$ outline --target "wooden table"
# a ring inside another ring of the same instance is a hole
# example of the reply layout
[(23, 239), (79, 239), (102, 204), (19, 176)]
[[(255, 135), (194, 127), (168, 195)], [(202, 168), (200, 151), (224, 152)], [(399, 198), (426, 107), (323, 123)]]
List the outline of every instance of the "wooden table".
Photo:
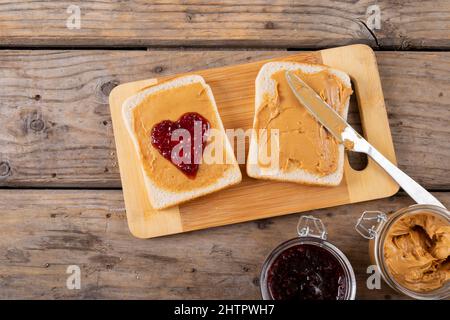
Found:
[[(108, 104), (108, 93), (119, 83), (169, 74), (251, 61), (286, 54), (286, 49), (309, 50), (362, 42), (373, 47), (376, 51), (399, 166), (438, 197), (445, 205), (450, 206), (450, 76), (450, 1), (377, 1), (381, 14), (381, 29), (371, 31), (366, 22), (366, 11), (373, 1), (344, 2), (332, 1), (254, 1), (244, 4), (237, 0), (219, 2), (166, 0), (148, 4), (143, 1), (93, 1), (76, 3), (72, 1), (21, 1), (0, 1), (0, 298), (192, 298), (259, 299), (259, 271), (264, 258), (276, 244), (293, 236), (298, 214), (150, 240), (139, 240), (132, 237), (127, 227)], [(354, 267), (358, 283), (357, 299), (391, 299), (402, 298), (383, 283), (381, 290), (368, 290), (366, 269), (369, 264), (367, 242), (354, 232), (353, 225), (363, 210), (374, 209), (390, 212), (413, 203), (403, 192), (388, 199), (309, 212), (322, 219), (329, 230), (329, 238), (346, 253)], [(70, 264), (81, 267), (81, 290), (68, 290), (66, 269)], [(81, 29), (67, 29), (68, 6), (78, 4), (81, 11)]]

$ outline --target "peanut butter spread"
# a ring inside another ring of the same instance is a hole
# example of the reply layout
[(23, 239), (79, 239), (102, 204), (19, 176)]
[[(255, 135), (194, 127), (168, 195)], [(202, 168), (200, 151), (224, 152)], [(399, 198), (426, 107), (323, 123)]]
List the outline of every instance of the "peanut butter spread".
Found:
[(396, 221), (389, 229), (384, 244), (384, 251), (385, 263), (389, 271), (398, 283), (407, 288), (413, 291), (422, 292), (430, 291), (442, 287), (446, 282), (450, 280), (450, 226), (449, 222), (438, 216), (424, 212), (419, 214), (405, 216)]
[[(199, 82), (187, 85), (160, 91), (154, 93), (148, 96), (137, 106), (133, 110), (133, 129), (136, 135), (140, 151), (140, 154), (144, 169), (150, 180), (159, 187), (172, 191), (189, 191), (195, 188), (208, 186), (212, 184), (222, 177), (231, 166), (232, 161), (209, 164), (204, 162), (200, 164), (196, 177), (191, 179), (185, 175), (168, 160), (163, 157), (152, 145), (151, 140), (151, 132), (154, 125), (164, 120), (176, 121), (184, 114), (188, 112), (195, 112), (199, 114), (209, 121), (211, 128), (220, 129), (219, 120), (204, 88)], [(223, 152), (224, 157), (229, 157), (225, 151), (225, 148)]]
[[(281, 70), (273, 74), (271, 78), (276, 82), (276, 96), (265, 96), (263, 104), (257, 113), (255, 129), (279, 130), (279, 166), (281, 171), (290, 171), (300, 168), (313, 174), (324, 176), (336, 172), (338, 164), (338, 141), (320, 124), (313, 117), (299, 102), (290, 88), (285, 77), (285, 71)], [(325, 70), (317, 73), (308, 74), (297, 70), (296, 74), (321, 96), (321, 98), (342, 115), (345, 108), (345, 104), (352, 92), (351, 88), (346, 87), (339, 78)], [(258, 162), (261, 167), (265, 166), (258, 155)], [(270, 135), (267, 135), (267, 145), (270, 145)], [(265, 141), (258, 141), (259, 146)]]

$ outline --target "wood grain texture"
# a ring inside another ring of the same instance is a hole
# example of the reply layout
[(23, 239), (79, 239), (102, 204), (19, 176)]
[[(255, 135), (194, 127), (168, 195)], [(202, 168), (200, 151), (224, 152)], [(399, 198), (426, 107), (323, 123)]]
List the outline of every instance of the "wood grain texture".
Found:
[(450, 116), (450, 76), (450, 53), (436, 53), (414, 52), (402, 55), (391, 52), (379, 53), (379, 68), (385, 95), (385, 101), (390, 119), (390, 125), (400, 168), (421, 184), (429, 188), (446, 190), (450, 189), (450, 181), (449, 177), (450, 167), (450, 128), (449, 124)]
[[(355, 42), (390, 48), (450, 48), (450, 3), (446, 0), (422, 1), (417, 0), (397, 1), (384, 0), (376, 1), (338, 1), (322, 0), (318, 1), (262, 0), (243, 3), (239, 0), (212, 2), (204, 0), (191, 0), (187, 1), (169, 0), (148, 2), (139, 0), (125, 1), (53, 1), (49, 0), (25, 1), (2, 0), (0, 4), (0, 44), (10, 46), (26, 45), (67, 46), (81, 45), (86, 46), (239, 46), (314, 48), (351, 44)], [(367, 26), (367, 8), (376, 3), (381, 9), (381, 29), (371, 34)], [(70, 5), (79, 5), (81, 12), (81, 28), (71, 30), (65, 26), (70, 14), (66, 11)]]
[[(111, 89), (119, 83), (171, 74), (252, 61), (285, 55), (283, 51), (100, 51), (47, 51), (5, 50), (0, 53), (0, 143), (0, 185), (26, 187), (32, 186), (49, 187), (120, 187), (120, 182), (108, 104), (108, 96)], [(448, 93), (450, 66), (450, 53), (388, 52), (378, 52), (377, 58), (399, 166), (425, 187), (433, 189), (450, 189), (448, 178), (450, 150), (450, 131), (447, 120), (450, 116), (450, 97)], [(353, 112), (350, 116), (354, 125), (359, 121)]]
[(0, 168), (0, 184), (11, 186), (43, 186), (120, 187), (120, 179), (116, 156), (108, 102), (109, 93), (117, 84), (134, 80), (148, 78), (173, 73), (273, 57), (279, 53), (246, 51), (226, 52), (189, 52), (155, 51), (151, 53), (136, 51), (4, 51), (0, 53), (2, 63), (0, 82)]
[[(260, 268), (265, 257), (277, 244), (294, 236), (298, 214), (266, 220), (257, 221), (149, 240), (137, 240), (130, 235), (126, 223), (122, 193), (118, 190), (0, 190), (0, 234), (0, 298), (114, 298), (118, 299), (133, 298), (252, 299), (259, 299), (259, 278)], [(369, 264), (368, 243), (354, 231), (353, 225), (363, 210), (381, 210), (389, 212), (413, 203), (408, 197), (400, 194), (392, 198), (310, 212), (315, 216), (321, 218), (329, 231), (329, 239), (347, 255), (355, 270), (358, 284), (357, 299), (389, 299), (404, 298), (382, 283), (381, 290), (367, 290), (365, 285), (367, 277), (366, 270)], [(68, 265), (79, 265), (81, 269), (81, 290), (66, 290), (66, 269)], [(450, 193), (434, 193), (446, 206), (450, 205)]]

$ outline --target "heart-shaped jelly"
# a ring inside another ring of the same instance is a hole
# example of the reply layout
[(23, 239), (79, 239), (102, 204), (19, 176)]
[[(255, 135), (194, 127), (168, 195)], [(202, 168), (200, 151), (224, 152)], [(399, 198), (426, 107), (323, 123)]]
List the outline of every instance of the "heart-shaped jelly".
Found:
[[(153, 127), (151, 133), (151, 143), (160, 153), (165, 158), (173, 164), (187, 176), (190, 178), (195, 178), (199, 168), (199, 162), (198, 160), (202, 158), (204, 148), (206, 144), (208, 132), (210, 128), (210, 123), (198, 113), (192, 112), (183, 114), (178, 120), (174, 122), (169, 120), (165, 120), (160, 122)], [(174, 158), (172, 158), (172, 149), (182, 142), (184, 143), (184, 135), (176, 136), (172, 139), (172, 136), (177, 129), (186, 129), (189, 134), (188, 141), (190, 145), (189, 151), (190, 155), (185, 155), (184, 152), (186, 149), (181, 148), (178, 154), (174, 154)], [(194, 134), (194, 129), (197, 122), (198, 128)], [(201, 137), (197, 137), (200, 131), (200, 124), (201, 126)], [(180, 161), (180, 159), (187, 160), (183, 158), (187, 158), (188, 161)]]

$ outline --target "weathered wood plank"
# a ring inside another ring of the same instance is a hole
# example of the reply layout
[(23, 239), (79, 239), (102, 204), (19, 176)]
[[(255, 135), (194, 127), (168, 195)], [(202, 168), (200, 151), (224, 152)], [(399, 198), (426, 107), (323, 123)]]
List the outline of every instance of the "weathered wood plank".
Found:
[[(287, 54), (282, 51), (51, 51), (23, 51), (8, 50), (0, 52), (0, 178), (0, 185), (6, 186), (73, 187), (120, 187), (120, 181), (107, 98), (110, 90), (118, 83), (199, 69), (247, 62)], [(450, 129), (447, 124), (450, 114), (450, 97), (447, 91), (450, 84), (450, 53), (420, 53), (378, 52), (377, 57), (399, 165), (426, 187), (434, 189), (450, 189), (450, 183), (448, 179), (450, 150)], [(356, 114), (351, 114), (351, 123), (358, 124), (358, 118)]]
[(165, 74), (250, 61), (275, 56), (277, 52), (256, 52), (252, 51), (218, 52), (128, 51), (7, 51), (0, 53), (2, 67), (0, 81), (0, 165), (0, 184), (19, 186), (69, 186), (120, 187), (120, 181), (108, 103), (109, 92), (117, 83), (153, 77)]
[[(381, 17), (381, 28), (373, 31), (377, 39), (368, 31), (367, 18), (372, 12), (367, 8), (375, 3), (371, 0), (355, 1), (337, 1), (323, 0), (317, 1), (261, 0), (244, 3), (238, 0), (215, 2), (203, 0), (188, 1), (170, 0), (148, 2), (139, 0), (127, 1), (60, 1), (42, 0), (29, 2), (24, 0), (17, 1), (3, 0), (0, 4), (0, 44), (10, 46), (27, 45), (66, 46), (179, 46), (246, 46), (313, 48), (363, 42), (373, 46), (408, 48), (450, 48), (450, 3), (446, 0), (424, 1), (415, 0), (401, 1), (382, 0), (374, 2), (379, 6)], [(67, 10), (72, 5), (79, 5), (81, 16), (80, 29), (67, 28), (67, 23), (74, 11)]]
[[(0, 234), (0, 298), (189, 298), (260, 299), (258, 281), (261, 264), (265, 257), (278, 243), (294, 236), (298, 214), (267, 220), (252, 222), (149, 240), (134, 239), (129, 233), (126, 223), (121, 190), (5, 190), (0, 190)], [(412, 204), (412, 200), (400, 194), (388, 199), (315, 211), (310, 212), (323, 220), (329, 232), (329, 239), (345, 252), (354, 267), (358, 283), (357, 298), (362, 299), (402, 298), (383, 283), (381, 290), (368, 290), (365, 285), (367, 277), (366, 270), (369, 264), (368, 243), (357, 234), (353, 226), (362, 211), (378, 209), (388, 212)], [(66, 269), (68, 265), (78, 265), (81, 269), (81, 290), (67, 290), (66, 285)], [(450, 205), (450, 193), (435, 193), (445, 205)]]
[(420, 183), (428, 188), (449, 190), (450, 184), (449, 174), (450, 170), (450, 128), (449, 124), (450, 114), (450, 79), (448, 75), (450, 71), (450, 53), (423, 53), (417, 52), (406, 54), (398, 54), (394, 52), (383, 52), (378, 55), (379, 68), (394, 142), (399, 166)]

